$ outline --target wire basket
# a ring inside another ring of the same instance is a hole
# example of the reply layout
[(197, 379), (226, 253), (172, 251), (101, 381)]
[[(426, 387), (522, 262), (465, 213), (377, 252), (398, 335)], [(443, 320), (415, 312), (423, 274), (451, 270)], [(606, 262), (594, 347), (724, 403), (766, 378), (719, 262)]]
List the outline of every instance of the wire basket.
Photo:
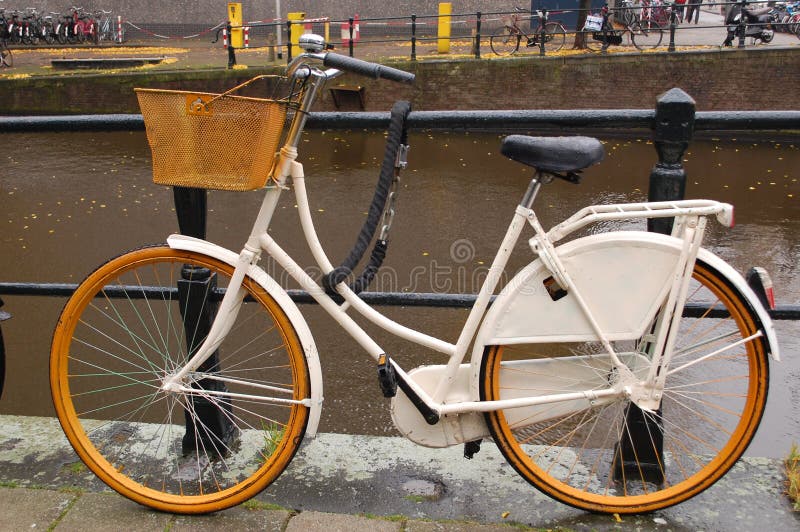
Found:
[(163, 185), (239, 191), (254, 190), (263, 187), (271, 174), (286, 118), (287, 108), (291, 100), (278, 100), (236, 96), (232, 92), (264, 76), (258, 76), (222, 94), (154, 89), (135, 89), (144, 120), (147, 137), (152, 153), (154, 183)]

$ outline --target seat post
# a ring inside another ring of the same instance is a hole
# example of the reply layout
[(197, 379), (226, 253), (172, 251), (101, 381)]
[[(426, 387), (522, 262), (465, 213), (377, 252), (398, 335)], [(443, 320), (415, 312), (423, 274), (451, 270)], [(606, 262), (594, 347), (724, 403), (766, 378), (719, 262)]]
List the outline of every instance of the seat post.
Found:
[(537, 195), (542, 185), (542, 182), (540, 178), (540, 172), (537, 170), (528, 187), (520, 203), (521, 206), (526, 208), (531, 209)]

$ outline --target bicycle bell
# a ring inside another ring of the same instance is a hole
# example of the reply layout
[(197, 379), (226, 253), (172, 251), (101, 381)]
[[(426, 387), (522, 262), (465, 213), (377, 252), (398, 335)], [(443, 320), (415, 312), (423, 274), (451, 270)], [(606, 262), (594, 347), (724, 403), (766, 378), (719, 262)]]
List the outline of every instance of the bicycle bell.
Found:
[(309, 33), (301, 35), (299, 39), (299, 46), (307, 52), (310, 53), (320, 53), (325, 47), (325, 41), (323, 37), (319, 35)]

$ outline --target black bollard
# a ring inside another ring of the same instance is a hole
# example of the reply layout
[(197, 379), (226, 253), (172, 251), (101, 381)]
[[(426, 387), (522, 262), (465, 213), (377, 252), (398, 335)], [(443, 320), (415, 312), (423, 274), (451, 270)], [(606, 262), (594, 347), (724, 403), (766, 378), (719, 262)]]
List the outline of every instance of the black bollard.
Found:
[[(199, 348), (209, 331), (217, 309), (218, 301), (213, 297), (216, 289), (216, 276), (207, 269), (184, 264), (178, 284), (179, 305), (186, 335), (187, 352), (191, 355)], [(187, 398), (185, 415), (186, 429), (182, 442), (183, 454), (202, 449), (212, 454), (223, 455), (236, 436), (235, 428), (231, 423), (232, 407), (229, 402), (207, 399), (201, 396)], [(184, 235), (205, 239), (206, 229), (207, 194), (205, 189), (181, 187), (173, 187), (174, 200), (180, 231)], [(198, 372), (212, 373), (219, 369), (219, 355), (216, 351), (198, 368)], [(203, 379), (193, 385), (206, 390), (225, 391), (225, 384), (213, 380)], [(195, 422), (196, 417), (204, 428), (198, 431)]]
[[(695, 101), (681, 89), (673, 88), (658, 97), (655, 118), (654, 144), (659, 158), (650, 175), (649, 201), (667, 201), (684, 199), (686, 175), (681, 162), (684, 153), (692, 136), (695, 112)], [(626, 429), (617, 445), (614, 472), (614, 479), (642, 478), (655, 484), (662, 484), (664, 480), (663, 435), (664, 428), (661, 408), (649, 415), (632, 402), (626, 409)], [(648, 219), (648, 231), (671, 234), (673, 218)]]
[[(681, 89), (673, 88), (658, 97), (655, 118), (654, 145), (658, 155), (658, 161), (652, 170), (650, 175), (648, 201), (666, 201), (683, 199), (685, 195), (686, 174), (682, 164), (682, 158), (692, 137), (695, 115), (695, 101)], [(673, 218), (648, 219), (648, 230), (665, 234), (671, 234)]]

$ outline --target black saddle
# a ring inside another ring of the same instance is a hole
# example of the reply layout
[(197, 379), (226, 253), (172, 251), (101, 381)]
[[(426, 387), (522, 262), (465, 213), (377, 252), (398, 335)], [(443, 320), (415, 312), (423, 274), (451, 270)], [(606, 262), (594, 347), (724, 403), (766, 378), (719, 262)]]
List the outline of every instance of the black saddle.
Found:
[(522, 135), (511, 135), (502, 140), (501, 153), (510, 159), (535, 168), (540, 171), (551, 173), (568, 173), (577, 172), (602, 160), (604, 156), (604, 149), (599, 140), (591, 137), (576, 136), (566, 137), (537, 137)]

